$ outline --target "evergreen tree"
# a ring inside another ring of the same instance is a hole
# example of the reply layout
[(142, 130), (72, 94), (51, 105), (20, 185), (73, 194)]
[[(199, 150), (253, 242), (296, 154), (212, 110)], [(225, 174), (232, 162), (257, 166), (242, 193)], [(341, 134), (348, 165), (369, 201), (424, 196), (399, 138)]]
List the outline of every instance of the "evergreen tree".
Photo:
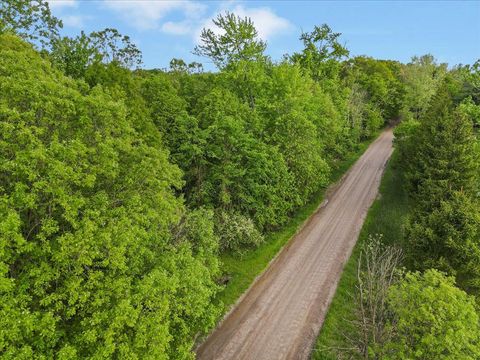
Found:
[(436, 268), (456, 277), (458, 285), (472, 294), (480, 295), (480, 205), (477, 199), (473, 200), (463, 192), (454, 192), (448, 200), (442, 200), (439, 205), (427, 212), (416, 208), (410, 216), (410, 220), (406, 226), (406, 236), (407, 252), (410, 264), (414, 269), (423, 270), (430, 268)]
[(406, 168), (405, 175), (408, 187), (412, 196), (422, 210), (427, 211), (437, 206), (443, 200), (448, 200), (455, 191), (462, 191), (475, 197), (478, 191), (479, 157), (473, 132), (473, 125), (470, 119), (454, 109), (452, 99), (446, 82), (432, 100), (431, 105), (420, 126), (406, 145), (411, 149), (406, 149), (406, 155), (402, 160)]

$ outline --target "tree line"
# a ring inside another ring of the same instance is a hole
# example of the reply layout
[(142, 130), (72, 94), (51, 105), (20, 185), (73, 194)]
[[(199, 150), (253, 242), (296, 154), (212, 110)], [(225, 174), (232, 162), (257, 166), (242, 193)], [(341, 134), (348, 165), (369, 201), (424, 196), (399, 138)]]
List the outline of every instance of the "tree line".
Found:
[(478, 135), (480, 116), (480, 61), (471, 66), (458, 66), (451, 69), (436, 63), (431, 56), (414, 59), (406, 68), (412, 70), (405, 79), (408, 85), (403, 120), (395, 129), (396, 152), (393, 165), (400, 173), (410, 203), (409, 212), (403, 225), (403, 233), (398, 235), (395, 243), (385, 243), (382, 236), (373, 236), (362, 250), (358, 266), (355, 299), (355, 311), (345, 335), (345, 348), (336, 351), (340, 358), (387, 359), (476, 359), (480, 356), (480, 142)]
[[(204, 72), (201, 63), (172, 59), (169, 69), (140, 70), (141, 52), (129, 38), (112, 28), (73, 37), (60, 37), (61, 21), (53, 16), (44, 0), (27, 1), (7, 0), (0, 3), (0, 316), (0, 355), (13, 359), (135, 358), (176, 359), (191, 358), (195, 338), (213, 327), (222, 307), (212, 300), (221, 288), (219, 253), (228, 252), (239, 255), (263, 242), (265, 234), (281, 226), (320, 189), (328, 184), (330, 171), (362, 142), (371, 138), (391, 120), (404, 119), (403, 153), (416, 158), (412, 133), (420, 135), (424, 117), (437, 117), (426, 105), (431, 103), (431, 83), (441, 83), (448, 70), (428, 56), (414, 59), (409, 65), (362, 56), (350, 58), (348, 50), (341, 44), (340, 35), (324, 24), (300, 35), (304, 49), (275, 62), (265, 54), (266, 47), (250, 19), (226, 12), (213, 20), (224, 32), (219, 34), (205, 28), (195, 52), (216, 64), (216, 72)], [(466, 81), (459, 93), (477, 92), (473, 96), (454, 99), (463, 114), (478, 114), (478, 78)], [(467, 203), (461, 211), (452, 205), (444, 216), (456, 216), (468, 225), (461, 234), (453, 228), (458, 239), (472, 229), (476, 220), (464, 217), (473, 204)], [(459, 181), (451, 198), (463, 202), (465, 182)], [(460, 271), (462, 276), (476, 273), (474, 259)], [(472, 67), (457, 70), (466, 76), (477, 76)], [(440, 261), (450, 250), (445, 247), (433, 261)], [(458, 258), (449, 265), (461, 263), (461, 244), (457, 244)], [(425, 206), (425, 223), (435, 223)], [(412, 189), (424, 180), (411, 177)], [(465, 278), (465, 285), (473, 289), (475, 281)]]

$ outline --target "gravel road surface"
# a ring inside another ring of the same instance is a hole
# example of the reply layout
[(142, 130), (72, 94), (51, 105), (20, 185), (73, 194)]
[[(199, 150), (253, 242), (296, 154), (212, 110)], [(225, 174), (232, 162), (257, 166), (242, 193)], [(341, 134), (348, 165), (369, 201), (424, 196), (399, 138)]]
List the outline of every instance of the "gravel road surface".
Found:
[(380, 182), (384, 168), (392, 152), (392, 130), (386, 130), (378, 137), (327, 197), (328, 201), (308, 221), (295, 237), (291, 240), (263, 273), (254, 283), (217, 328), (197, 350), (197, 358), (203, 360), (226, 359), (276, 360), (285, 359), (308, 359), (316, 337), (321, 327), (341, 274), (344, 264), (350, 255), (357, 239), (368, 210), (377, 195)]

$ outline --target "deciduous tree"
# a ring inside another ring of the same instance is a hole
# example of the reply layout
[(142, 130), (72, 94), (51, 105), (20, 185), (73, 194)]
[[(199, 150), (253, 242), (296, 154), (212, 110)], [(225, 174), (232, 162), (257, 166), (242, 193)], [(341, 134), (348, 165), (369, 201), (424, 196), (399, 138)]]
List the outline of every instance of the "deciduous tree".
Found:
[(392, 286), (389, 292), (389, 304), (394, 314), (395, 337), (385, 346), (386, 354), (382, 359), (429, 359), (450, 360), (459, 359), (472, 360), (480, 358), (480, 334), (479, 317), (475, 310), (474, 299), (456, 287), (452, 277), (447, 277), (435, 270), (428, 270), (423, 275), (418, 273), (409, 273), (401, 283)]

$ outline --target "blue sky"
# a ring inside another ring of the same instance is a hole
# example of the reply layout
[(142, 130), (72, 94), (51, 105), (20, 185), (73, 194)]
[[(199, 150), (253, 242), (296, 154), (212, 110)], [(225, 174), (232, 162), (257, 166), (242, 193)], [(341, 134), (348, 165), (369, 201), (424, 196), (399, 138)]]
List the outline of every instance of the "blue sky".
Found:
[(280, 59), (283, 54), (300, 50), (302, 45), (298, 38), (302, 31), (310, 31), (314, 25), (326, 23), (336, 32), (342, 33), (342, 40), (353, 55), (367, 55), (377, 58), (398, 60), (406, 63), (413, 55), (432, 54), (441, 62), (470, 64), (480, 58), (480, 1), (207, 1), (187, 1), (65, 0), (50, 0), (50, 5), (54, 14), (64, 21), (63, 34), (73, 36), (83, 30), (87, 32), (113, 27), (132, 38), (143, 53), (144, 68), (165, 68), (173, 57), (182, 58), (188, 62), (199, 61), (211, 68), (206, 59), (199, 58), (190, 53), (198, 41), (201, 28), (211, 25), (211, 18), (224, 11), (231, 11), (252, 18), (261, 36), (268, 44), (268, 53), (274, 59)]

